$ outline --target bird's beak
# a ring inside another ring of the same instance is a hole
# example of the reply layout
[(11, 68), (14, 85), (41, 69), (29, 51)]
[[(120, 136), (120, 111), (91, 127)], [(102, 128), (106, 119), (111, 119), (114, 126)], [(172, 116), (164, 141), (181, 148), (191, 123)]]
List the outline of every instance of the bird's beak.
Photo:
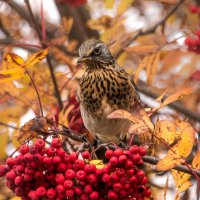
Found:
[(78, 57), (77, 64), (80, 64), (86, 61), (87, 59), (87, 57), (80, 57), (79, 59)]

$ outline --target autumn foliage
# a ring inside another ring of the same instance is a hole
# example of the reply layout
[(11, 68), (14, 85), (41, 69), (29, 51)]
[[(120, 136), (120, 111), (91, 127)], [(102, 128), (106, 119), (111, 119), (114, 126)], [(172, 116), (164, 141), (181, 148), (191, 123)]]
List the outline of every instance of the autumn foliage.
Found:
[[(200, 29), (199, 24), (200, 6), (199, 1), (191, 0), (161, 0), (157, 1), (119, 0), (88, 1), (84, 0), (52, 0), (47, 2), (54, 3), (52, 8), (57, 9), (60, 20), (52, 21), (56, 10), (50, 11), (45, 1), (35, 0), (37, 10), (31, 0), (26, 0), (21, 4), (13, 0), (2, 0), (0, 6), (0, 38), (1, 57), (0, 68), (0, 194), (0, 199), (89, 199), (93, 200), (104, 199), (135, 199), (139, 200), (148, 199), (193, 199), (199, 199), (200, 175), (199, 127), (200, 119), (200, 70), (199, 66), (200, 42)], [(140, 94), (142, 107), (134, 113), (130, 113), (123, 110), (117, 110), (110, 114), (107, 118), (118, 118), (128, 120), (132, 123), (131, 134), (127, 135), (127, 141), (121, 141), (120, 145), (113, 143), (106, 144), (96, 138), (84, 126), (76, 93), (79, 80), (85, 69), (76, 64), (78, 56), (78, 48), (83, 41), (92, 37), (99, 38), (108, 45), (118, 64), (131, 74)]]

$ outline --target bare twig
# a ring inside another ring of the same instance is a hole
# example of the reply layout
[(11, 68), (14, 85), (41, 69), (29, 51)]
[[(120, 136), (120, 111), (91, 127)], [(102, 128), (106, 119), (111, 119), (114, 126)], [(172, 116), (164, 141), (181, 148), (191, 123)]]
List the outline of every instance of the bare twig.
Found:
[(16, 127), (5, 123), (4, 122), (0, 122), (0, 125), (3, 126), (17, 130), (20, 129)]
[[(174, 14), (179, 7), (185, 0), (180, 0), (179, 3), (178, 3), (171, 9), (167, 15), (151, 28), (145, 31), (143, 31), (140, 29), (136, 35), (134, 35), (131, 39), (126, 42), (124, 46), (126, 47), (128, 46), (135, 40), (140, 36), (145, 35), (152, 33), (156, 30), (158, 26), (163, 25), (164, 25), (167, 19), (173, 14)], [(120, 56), (124, 49), (122, 48), (115, 56), (117, 59)]]
[[(63, 106), (59, 91), (57, 81), (54, 73), (53, 66), (51, 62), (50, 56), (48, 54), (47, 57), (46, 57), (50, 72), (54, 87), (55, 93), (56, 98), (57, 98), (60, 110), (61, 110)], [(32, 24), (33, 22), (36, 31), (40, 40), (41, 44), (43, 47), (44, 48), (48, 47), (47, 46), (44, 42), (42, 36), (41, 31), (40, 33), (40, 28), (34, 17), (29, 1), (30, 0), (25, 0), (26, 5), (28, 10), (30, 14), (32, 19)]]
[(44, 115), (43, 114), (43, 110), (41, 101), (40, 96), (34, 81), (29, 72), (24, 68), (32, 83), (34, 87), (35, 91), (36, 92), (39, 103), (41, 114), (42, 118)]

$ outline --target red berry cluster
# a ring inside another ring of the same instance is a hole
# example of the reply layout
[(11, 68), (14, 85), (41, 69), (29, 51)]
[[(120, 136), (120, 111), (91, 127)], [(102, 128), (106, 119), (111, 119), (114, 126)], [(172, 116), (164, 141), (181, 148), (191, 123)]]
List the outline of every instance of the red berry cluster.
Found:
[(188, 36), (185, 40), (185, 44), (188, 46), (188, 50), (192, 51), (196, 53), (200, 53), (200, 30), (194, 32), (194, 36), (193, 38), (189, 37)]
[(30, 147), (26, 145), (21, 146), (19, 150), (19, 155), (13, 158), (12, 157), (8, 158), (5, 165), (0, 165), (0, 176), (6, 176), (6, 185), (18, 196), (25, 200), (54, 199), (58, 200), (67, 199), (72, 200), (76, 199), (85, 200), (98, 200), (108, 199), (113, 200), (122, 199), (127, 200), (134, 199), (141, 200), (151, 195), (151, 191), (146, 185), (148, 180), (143, 171), (138, 168), (143, 162), (141, 157), (145, 155), (146, 151), (143, 147), (133, 146), (128, 150), (123, 150), (119, 148), (113, 151), (111, 150), (107, 150), (105, 156), (109, 161), (106, 167), (99, 169), (93, 164), (89, 164), (90, 154), (87, 150), (82, 153), (82, 159), (79, 159), (77, 153), (73, 152), (70, 154), (66, 153), (61, 146), (62, 142), (59, 138), (54, 138), (49, 147), (45, 147), (45, 141), (42, 139), (37, 139), (34, 144)]
[(58, 3), (67, 3), (75, 7), (78, 7), (82, 5), (86, 4), (87, 0), (57, 0)]
[(200, 6), (195, 5), (191, 5), (190, 4), (189, 9), (191, 13), (200, 14)]

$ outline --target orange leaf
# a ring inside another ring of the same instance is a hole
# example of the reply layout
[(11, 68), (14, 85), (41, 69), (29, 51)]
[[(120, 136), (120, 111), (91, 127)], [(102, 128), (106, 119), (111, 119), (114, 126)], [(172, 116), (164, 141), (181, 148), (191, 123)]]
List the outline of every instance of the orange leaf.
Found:
[(48, 53), (48, 48), (45, 49), (32, 55), (25, 64), (25, 67), (30, 67), (37, 63), (38, 62), (45, 58), (45, 57)]
[(25, 75), (25, 70), (22, 68), (17, 68), (13, 69), (5, 70), (0, 71), (0, 83), (3, 82), (12, 81), (10, 80), (15, 80), (19, 79)]
[(138, 55), (142, 55), (151, 53), (155, 52), (158, 48), (158, 46), (156, 45), (138, 45), (134, 46), (131, 46), (125, 49), (127, 52), (133, 53)]
[(180, 171), (174, 170), (172, 170), (172, 175), (175, 182), (177, 188), (178, 188), (177, 192), (178, 194), (182, 192), (187, 190), (190, 186), (192, 186), (191, 180), (190, 182), (189, 180), (191, 176), (191, 175)]
[(157, 122), (156, 125), (155, 133), (157, 137), (163, 140), (169, 144), (172, 144), (174, 142), (176, 134), (176, 127), (174, 123), (174, 122), (166, 120), (161, 120)]
[(161, 106), (163, 107), (169, 104), (182, 98), (187, 95), (191, 94), (194, 90), (194, 88), (190, 86), (189, 87), (183, 88), (183, 89), (179, 91), (174, 94), (173, 94), (166, 98)]
[(192, 162), (192, 167), (197, 170), (199, 170), (200, 168), (200, 151), (198, 151), (195, 155)]
[(177, 144), (177, 153), (181, 156), (185, 158), (187, 158), (191, 152), (194, 144), (195, 136), (195, 132), (191, 125), (187, 122), (182, 121), (184, 122), (181, 123), (182, 129), (179, 129), (180, 133), (180, 137), (181, 139)]
[(4, 59), (4, 63), (5, 61), (8, 66), (9, 64), (9, 68), (15, 68), (22, 67), (24, 65), (24, 61), (23, 58), (22, 58), (19, 56), (13, 53), (7, 53), (6, 55), (5, 53)]
[(166, 155), (165, 155), (163, 159), (162, 159), (157, 163), (156, 168), (159, 171), (165, 171), (169, 170), (173, 168), (179, 164), (186, 162), (181, 158), (181, 156), (177, 154), (176, 155), (177, 150), (177, 146), (174, 146), (174, 147), (170, 149)]

